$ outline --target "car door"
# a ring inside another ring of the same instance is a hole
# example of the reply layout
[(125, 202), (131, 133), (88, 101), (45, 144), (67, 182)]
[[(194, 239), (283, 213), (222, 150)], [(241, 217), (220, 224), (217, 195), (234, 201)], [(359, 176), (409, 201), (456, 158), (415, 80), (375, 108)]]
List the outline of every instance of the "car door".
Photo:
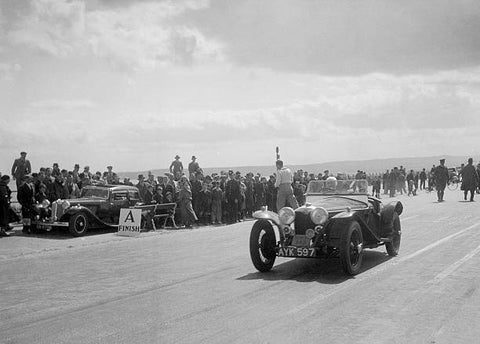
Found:
[(141, 201), (138, 190), (129, 190), (128, 193), (129, 200), (129, 204), (130, 206), (134, 206)]
[(114, 221), (118, 220), (118, 218), (120, 214), (120, 209), (125, 208), (129, 208), (130, 203), (129, 205), (128, 191), (126, 190), (116, 190), (112, 192), (112, 199), (110, 212), (111, 216), (114, 220)]

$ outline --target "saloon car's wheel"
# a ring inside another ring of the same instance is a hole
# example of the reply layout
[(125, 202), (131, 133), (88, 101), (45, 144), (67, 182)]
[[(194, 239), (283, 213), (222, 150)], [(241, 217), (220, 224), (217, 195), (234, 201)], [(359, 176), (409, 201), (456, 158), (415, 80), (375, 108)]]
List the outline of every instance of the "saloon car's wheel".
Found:
[(349, 224), (349, 225), (343, 234), (341, 238), (340, 245), (340, 257), (342, 264), (343, 269), (347, 274), (352, 275), (359, 273), (362, 264), (363, 256), (363, 237), (362, 233), (361, 228), (358, 222), (354, 221)]
[(394, 256), (398, 255), (399, 250), (400, 246), (401, 236), (401, 228), (399, 216), (397, 213), (394, 213), (393, 218), (393, 228), (392, 241), (390, 242), (386, 242), (385, 245), (388, 255), (393, 257)]
[(77, 213), (70, 218), (69, 223), (69, 229), (70, 233), (74, 236), (83, 236), (86, 232), (88, 228), (88, 220), (85, 214), (81, 213)]
[(263, 273), (271, 270), (276, 258), (276, 253), (275, 249), (276, 245), (275, 232), (270, 222), (265, 220), (260, 220), (255, 222), (250, 235), (250, 254), (252, 262), (256, 269)]

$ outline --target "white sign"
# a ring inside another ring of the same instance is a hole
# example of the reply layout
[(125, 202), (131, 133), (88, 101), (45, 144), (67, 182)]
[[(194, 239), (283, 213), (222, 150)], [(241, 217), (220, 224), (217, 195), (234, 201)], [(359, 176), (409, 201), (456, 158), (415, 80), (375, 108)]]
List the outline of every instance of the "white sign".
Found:
[(141, 224), (141, 209), (125, 209), (123, 208), (120, 210), (119, 223), (117, 235), (126, 236), (137, 236), (140, 234)]

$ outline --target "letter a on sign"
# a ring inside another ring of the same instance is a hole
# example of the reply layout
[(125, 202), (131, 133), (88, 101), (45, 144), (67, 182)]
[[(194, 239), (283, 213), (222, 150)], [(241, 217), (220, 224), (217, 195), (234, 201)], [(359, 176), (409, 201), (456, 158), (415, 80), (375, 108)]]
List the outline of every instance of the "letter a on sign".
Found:
[(135, 222), (135, 220), (134, 220), (132, 211), (130, 210), (127, 215), (124, 221), (123, 222), (125, 223), (129, 221), (131, 222)]

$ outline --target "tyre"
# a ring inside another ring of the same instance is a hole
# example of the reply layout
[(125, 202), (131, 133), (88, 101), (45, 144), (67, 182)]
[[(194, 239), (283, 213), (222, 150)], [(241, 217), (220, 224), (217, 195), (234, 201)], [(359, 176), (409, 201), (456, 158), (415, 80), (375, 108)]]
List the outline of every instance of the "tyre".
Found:
[(260, 220), (255, 222), (250, 235), (250, 254), (252, 262), (256, 269), (261, 272), (267, 272), (273, 267), (276, 257), (276, 242), (275, 233), (271, 223), (265, 220)]
[(393, 228), (392, 241), (390, 242), (386, 242), (385, 245), (388, 255), (392, 257), (397, 256), (399, 251), (401, 238), (401, 228), (400, 221), (399, 217), (397, 213), (394, 213), (393, 218)]
[(359, 273), (361, 268), (363, 257), (363, 237), (360, 225), (357, 221), (352, 221), (344, 232), (341, 238), (340, 243), (340, 258), (342, 265), (343, 269), (345, 273), (351, 275), (355, 275)]
[(457, 189), (458, 187), (458, 183), (456, 182), (450, 181), (452, 182), (448, 182), (447, 186), (449, 190), (453, 191)]
[(77, 213), (70, 218), (69, 223), (69, 230), (72, 235), (77, 237), (82, 236), (87, 232), (88, 226), (88, 220), (87, 216), (83, 213)]

